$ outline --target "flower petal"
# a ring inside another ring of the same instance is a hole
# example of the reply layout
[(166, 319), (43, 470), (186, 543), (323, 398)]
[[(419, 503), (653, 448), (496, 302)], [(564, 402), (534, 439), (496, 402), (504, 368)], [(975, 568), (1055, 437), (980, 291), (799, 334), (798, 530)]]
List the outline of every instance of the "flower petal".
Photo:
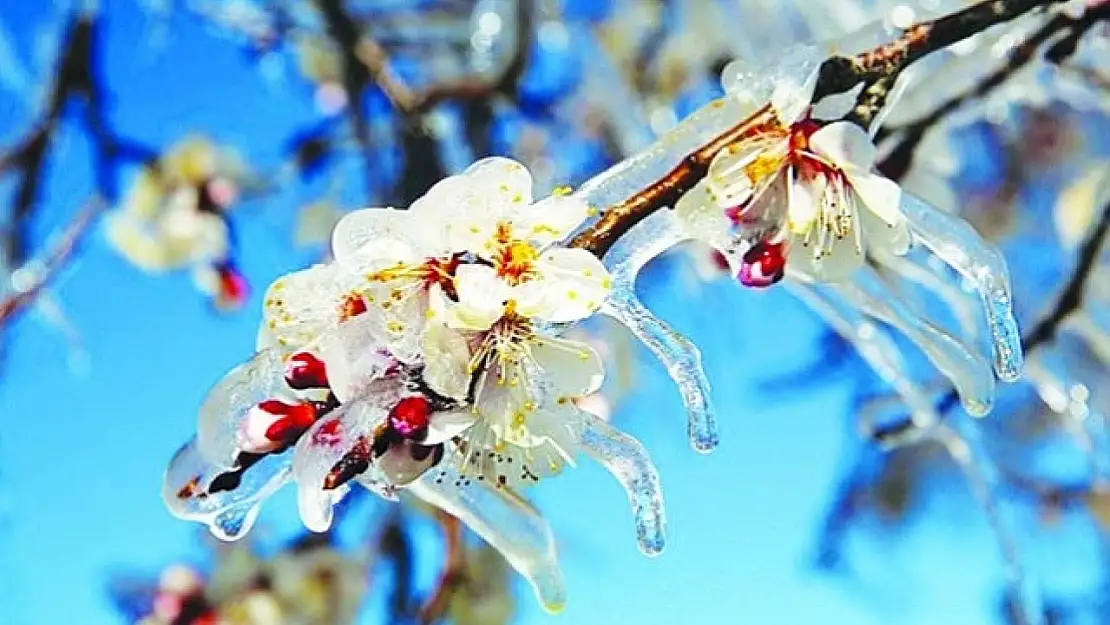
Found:
[(549, 337), (536, 336), (530, 349), (531, 354), (561, 400), (579, 397), (595, 392), (600, 388), (604, 378), (604, 369), (600, 355), (587, 343)]
[(428, 432), (425, 438), (421, 443), (428, 445), (446, 442), (462, 434), (476, 423), (479, 417), (470, 406), (456, 410), (440, 411), (433, 414), (429, 422)]
[(461, 334), (439, 323), (430, 323), (427, 328), (423, 339), (425, 367), (423, 373), (424, 380), (432, 390), (441, 395), (460, 400), (465, 399), (468, 393), (472, 376), (470, 368), (471, 354), (467, 341)]
[(875, 163), (876, 149), (867, 132), (852, 122), (839, 121), (828, 124), (812, 134), (808, 141), (813, 152), (826, 158), (836, 165), (843, 167), (847, 165), (869, 171)]
[(551, 613), (561, 610), (565, 604), (566, 594), (563, 578), (558, 566), (553, 533), (547, 523), (534, 507), (514, 493), (460, 475), (457, 469), (458, 461), (449, 458), (440, 464), (440, 469), (428, 473), (408, 487), (407, 491), (424, 501), (457, 517), (473, 531), (501, 553), (509, 563), (528, 580), (542, 606)]
[(344, 317), (344, 305), (361, 298), (355, 290), (356, 282), (354, 277), (341, 271), (335, 263), (315, 265), (307, 269), (282, 276), (272, 283), (265, 294), (263, 306), (263, 325), (270, 331), (260, 334), (259, 348), (276, 347), (289, 353), (313, 342), (321, 335), (335, 328)]
[(495, 269), (486, 265), (469, 264), (458, 267), (454, 282), (459, 301), (447, 304), (447, 317), (444, 321), (449, 327), (457, 329), (481, 331), (487, 330), (503, 315), (510, 291), (509, 287), (497, 274)]
[(850, 186), (859, 197), (866, 211), (872, 213), (888, 225), (894, 227), (903, 225), (906, 221), (900, 209), (902, 191), (900, 186), (895, 182), (883, 176), (863, 171), (847, 170)]
[(231, 487), (209, 492), (214, 481), (223, 476), (236, 474), (208, 462), (199, 452), (194, 439), (181, 448), (170, 462), (164, 477), (162, 492), (163, 501), (173, 516), (206, 524), (213, 535), (224, 541), (236, 540), (248, 532), (256, 520), (262, 503), (291, 479), (291, 452), (264, 457), (254, 465), (237, 475), (238, 480)]
[(339, 220), (332, 234), (331, 244), (333, 257), (338, 264), (348, 271), (361, 275), (373, 272), (399, 264), (419, 262), (422, 258), (408, 235), (410, 216), (404, 211), (387, 208), (368, 208), (349, 213)]
[(284, 365), (281, 353), (276, 350), (265, 350), (258, 353), (250, 360), (230, 370), (209, 392), (199, 410), (197, 427), (196, 448), (201, 457), (217, 466), (227, 468), (235, 466), (239, 452), (238, 433), (244, 421), (258, 403), (270, 399), (290, 396), (290, 392), (284, 380)]
[(541, 248), (562, 240), (567, 237), (586, 220), (589, 214), (589, 206), (583, 199), (569, 195), (554, 195), (514, 213), (512, 217), (513, 235), (518, 238), (529, 241)]
[(381, 345), (375, 338), (380, 335), (373, 332), (373, 318), (363, 313), (343, 323), (336, 328), (320, 337), (313, 349), (327, 365), (329, 387), (340, 402), (346, 403), (366, 393), (375, 381), (380, 379), (398, 363)]
[(612, 281), (606, 268), (598, 258), (586, 250), (578, 248), (553, 248), (544, 252), (536, 262), (537, 278), (520, 286), (512, 295), (517, 295), (518, 311), (527, 316), (533, 316), (554, 323), (576, 321), (590, 316), (599, 308), (611, 289)]

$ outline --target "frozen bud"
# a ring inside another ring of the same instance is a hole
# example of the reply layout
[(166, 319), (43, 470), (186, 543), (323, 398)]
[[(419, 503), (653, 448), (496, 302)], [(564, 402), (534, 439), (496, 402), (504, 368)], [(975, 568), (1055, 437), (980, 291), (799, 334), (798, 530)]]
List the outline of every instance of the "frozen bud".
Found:
[(299, 352), (292, 355), (286, 363), (284, 373), (286, 383), (292, 388), (296, 390), (316, 389), (329, 387), (327, 372), (325, 363), (314, 355), (308, 352)]
[(780, 281), (784, 277), (786, 260), (783, 243), (772, 243), (764, 241), (756, 244), (744, 254), (739, 276), (740, 283), (748, 287), (768, 287)]
[(261, 402), (252, 408), (244, 420), (239, 432), (239, 445), (246, 452), (263, 454), (272, 452), (293, 442), (316, 421), (317, 409), (311, 402), (302, 402), (291, 404), (272, 399)]
[(397, 433), (408, 439), (422, 439), (428, 428), (431, 410), (427, 399), (419, 394), (401, 399), (393, 408), (390, 413), (390, 424)]

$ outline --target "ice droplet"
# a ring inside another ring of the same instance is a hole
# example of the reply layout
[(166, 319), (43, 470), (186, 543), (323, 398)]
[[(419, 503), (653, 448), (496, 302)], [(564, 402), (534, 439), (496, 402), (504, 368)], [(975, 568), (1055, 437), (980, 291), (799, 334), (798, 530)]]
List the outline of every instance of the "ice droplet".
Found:
[(1023, 354), (1020, 335), (1013, 313), (1008, 269), (1002, 254), (992, 245), (982, 239), (970, 225), (958, 217), (939, 210), (907, 193), (902, 193), (902, 210), (908, 221), (911, 229), (926, 247), (974, 284), (980, 296), (987, 320), (994, 357), (994, 367), (1000, 379), (1009, 382), (1015, 381), (1021, 376), (1023, 367)]
[(694, 344), (651, 313), (639, 300), (635, 293), (636, 276), (651, 259), (689, 237), (680, 227), (671, 210), (661, 210), (646, 218), (626, 234), (606, 255), (604, 259), (611, 272), (614, 288), (600, 311), (628, 328), (663, 364), (678, 387), (687, 413), (689, 440), (694, 449), (705, 454), (712, 451), (719, 442), (715, 413), (710, 398), (710, 384), (701, 363), (701, 354)]
[(649, 557), (661, 554), (665, 545), (665, 508), (658, 473), (642, 444), (634, 438), (612, 427), (606, 422), (587, 413), (581, 413), (582, 425), (580, 442), (585, 453), (601, 464), (618, 479), (627, 492), (634, 513), (638, 544), (642, 552)]

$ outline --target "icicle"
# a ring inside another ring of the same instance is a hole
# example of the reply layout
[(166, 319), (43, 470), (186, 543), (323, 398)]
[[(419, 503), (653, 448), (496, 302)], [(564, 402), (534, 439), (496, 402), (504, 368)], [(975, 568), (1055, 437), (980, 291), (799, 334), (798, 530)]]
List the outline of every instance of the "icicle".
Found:
[(873, 268), (866, 266), (857, 271), (851, 282), (833, 285), (832, 288), (876, 318), (895, 327), (922, 349), (930, 360), (952, 383), (958, 392), (964, 407), (971, 415), (980, 416), (987, 414), (993, 406), (995, 385), (994, 378), (988, 365), (959, 341), (912, 311), (878, 277)]
[(688, 238), (681, 230), (671, 210), (660, 210), (648, 217), (617, 242), (604, 259), (611, 272), (613, 287), (609, 298), (600, 311), (625, 326), (663, 363), (672, 379), (678, 386), (687, 412), (689, 441), (695, 450), (704, 453), (714, 450), (719, 441), (715, 413), (710, 400), (710, 385), (701, 363), (700, 353), (695, 345), (652, 314), (639, 300), (635, 293), (635, 283), (638, 273), (652, 258)]
[(1033, 579), (1024, 567), (1011, 513), (1003, 507), (1003, 500), (999, 493), (997, 469), (980, 440), (976, 426), (958, 414), (953, 414), (950, 423), (955, 424), (955, 430), (944, 423), (933, 430), (934, 439), (943, 445), (967, 478), (971, 491), (982, 507), (996, 539), (1003, 562), (1009, 595), (1021, 620), (1021, 625), (1043, 625), (1044, 609)]
[(229, 488), (209, 493), (214, 480), (225, 474), (224, 468), (212, 464), (200, 455), (194, 438), (177, 452), (167, 469), (163, 484), (162, 497), (170, 512), (179, 518), (205, 523), (213, 535), (224, 541), (237, 540), (248, 532), (257, 518), (262, 502), (288, 482), (291, 476), (289, 453), (267, 456), (243, 472)]
[(544, 609), (550, 612), (560, 611), (566, 604), (566, 592), (562, 575), (558, 567), (554, 537), (547, 522), (533, 506), (509, 489), (498, 489), (484, 481), (476, 481), (459, 474), (455, 467), (464, 464), (460, 459), (447, 457), (434, 469), (404, 489), (422, 500), (457, 517), (472, 530), (503, 555), (510, 565), (527, 579)]
[(905, 257), (901, 257), (875, 250), (872, 257), (884, 267), (896, 273), (907, 281), (917, 284), (931, 292), (947, 305), (952, 312), (962, 332), (962, 338), (974, 344), (979, 335), (979, 328), (974, 311), (974, 300), (969, 298), (958, 288), (938, 275), (931, 269), (923, 266)]
[(1010, 382), (1020, 378), (1023, 366), (1023, 354), (1020, 335), (1013, 314), (1008, 270), (1004, 259), (998, 250), (980, 237), (971, 226), (956, 216), (942, 212), (907, 193), (903, 193), (902, 209), (914, 233), (926, 246), (963, 276), (975, 284), (985, 310), (993, 347), (995, 371), (1002, 380)]
[[(919, 431), (924, 431), (938, 420), (933, 405), (925, 391), (905, 375), (906, 368), (898, 348), (882, 327), (873, 322), (862, 313), (832, 298), (813, 285), (788, 280), (786, 284), (793, 294), (803, 301), (829, 323), (836, 332), (855, 347), (859, 354), (876, 373), (893, 388), (901, 399), (911, 410), (914, 424)], [(874, 432), (874, 423), (863, 421), (864, 431)]]
[(632, 437), (614, 428), (604, 421), (590, 414), (581, 412), (582, 426), (580, 442), (585, 453), (601, 464), (620, 481), (627, 493), (634, 512), (638, 543), (641, 550), (647, 556), (658, 556), (665, 547), (665, 518), (664, 503), (658, 473), (642, 444)]

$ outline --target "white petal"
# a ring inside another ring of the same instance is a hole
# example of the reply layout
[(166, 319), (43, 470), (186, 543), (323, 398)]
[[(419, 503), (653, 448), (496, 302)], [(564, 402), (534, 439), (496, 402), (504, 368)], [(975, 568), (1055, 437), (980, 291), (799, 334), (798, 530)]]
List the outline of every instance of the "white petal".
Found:
[(449, 313), (445, 322), (450, 328), (481, 331), (487, 330), (502, 316), (510, 293), (510, 288), (497, 274), (495, 269), (485, 265), (469, 264), (458, 267), (455, 276), (455, 285), (458, 301), (451, 304), (448, 309)]
[(479, 417), (470, 406), (457, 410), (436, 412), (431, 416), (427, 435), (422, 443), (428, 445), (440, 443), (450, 440), (463, 433), (475, 424)]
[(797, 234), (804, 234), (812, 228), (817, 218), (820, 204), (820, 198), (823, 193), (826, 183), (824, 176), (811, 180), (796, 180), (792, 174), (788, 176), (787, 190), (788, 196), (787, 204), (790, 230)]
[(878, 217), (887, 224), (891, 226), (898, 226), (906, 222), (900, 209), (902, 191), (900, 186), (892, 180), (877, 174), (857, 170), (848, 172), (850, 176), (849, 182), (851, 187), (861, 199), (865, 209)]
[(340, 271), (336, 264), (318, 264), (308, 269), (283, 276), (274, 281), (268, 289), (264, 298), (263, 323), (268, 329), (273, 340), (287, 352), (295, 350), (313, 341), (319, 336), (337, 326), (342, 319), (341, 308), (347, 297), (358, 297), (353, 291), (356, 278)]
[(332, 252), (336, 262), (348, 271), (359, 274), (365, 274), (398, 264), (407, 264), (420, 261), (421, 257), (407, 235), (409, 216), (403, 211), (386, 208), (368, 208), (349, 213), (338, 222), (332, 234)]
[(469, 345), (463, 335), (439, 323), (432, 323), (427, 326), (423, 342), (425, 367), (423, 373), (424, 380), (432, 390), (441, 395), (460, 400), (465, 399), (469, 390), (471, 378), (470, 364), (471, 356)]
[(338, 325), (335, 329), (321, 336), (314, 348), (322, 360), (326, 363), (330, 388), (340, 402), (346, 403), (365, 394), (373, 383), (381, 378), (397, 363), (377, 340), (377, 334), (372, 332), (373, 318), (365, 313)]
[[(795, 239), (790, 246), (787, 258), (787, 268), (792, 273), (799, 273), (809, 279), (819, 282), (842, 282), (863, 265), (865, 256), (857, 249), (855, 237), (850, 236), (843, 239), (834, 238), (825, 254), (820, 257), (815, 257), (816, 250), (815, 245), (803, 246), (800, 239)], [(855, 228), (860, 227), (857, 221)]]
[(469, 166), (463, 175), (467, 177), (477, 192), (498, 202), (517, 207), (524, 207), (532, 204), (532, 176), (524, 165), (514, 160), (502, 157), (489, 157), (480, 160)]
[(564, 195), (550, 197), (512, 214), (513, 236), (533, 243), (541, 248), (564, 239), (586, 220), (589, 212), (589, 205), (583, 200), (575, 196)]
[(909, 250), (911, 242), (911, 234), (907, 220), (901, 219), (895, 226), (879, 219), (873, 212), (866, 210), (860, 210), (860, 224), (866, 249), (878, 249), (892, 255), (899, 256), (906, 254)]
[(871, 169), (875, 161), (876, 149), (869, 136), (865, 131), (855, 124), (841, 121), (828, 124), (814, 133), (809, 140), (811, 149), (817, 154), (840, 166), (851, 165), (866, 171)]
[[(586, 318), (598, 309), (611, 289), (611, 279), (608, 272), (600, 260), (586, 250), (575, 248), (552, 248), (543, 253), (536, 263), (536, 272), (540, 275), (532, 281), (537, 284), (524, 286), (519, 306), (531, 305), (531, 310), (520, 309), (522, 314), (557, 323), (574, 321)], [(537, 295), (535, 289), (542, 289), (542, 297)]]
[(604, 379), (604, 368), (599, 354), (588, 344), (569, 340), (536, 336), (530, 350), (532, 356), (548, 378), (561, 399), (583, 396), (598, 391)]
[(731, 238), (731, 223), (720, 206), (713, 199), (709, 194), (705, 184), (698, 184), (695, 188), (683, 195), (675, 204), (675, 214), (685, 231), (697, 239), (715, 246), (722, 245)]

